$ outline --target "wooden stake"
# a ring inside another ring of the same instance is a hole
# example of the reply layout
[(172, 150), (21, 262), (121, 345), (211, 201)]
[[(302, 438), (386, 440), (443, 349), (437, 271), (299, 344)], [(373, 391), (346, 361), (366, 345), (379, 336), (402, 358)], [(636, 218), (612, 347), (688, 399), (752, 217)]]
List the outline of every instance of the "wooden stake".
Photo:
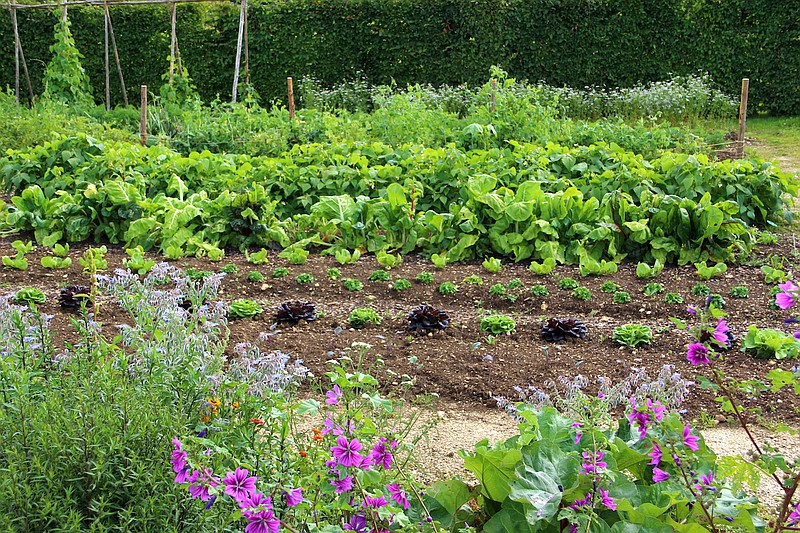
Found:
[(120, 81), (121, 89), (125, 106), (129, 106), (129, 103), (119, 57), (118, 48), (117, 48), (113, 26), (107, 2), (104, 2), (104, 8), (106, 13), (112, 45), (114, 52), (115, 60)]
[(11, 10), (12, 24), (14, 32), (15, 46), (19, 53), (19, 56), (21, 60), (29, 95), (30, 102), (33, 102), (34, 98), (30, 76), (28, 71), (27, 64), (19, 35), (17, 18), (16, 15), (16, 9), (12, 8)]
[(248, 26), (248, 9), (247, 0), (243, 0), (245, 25), (244, 23), (244, 44), (245, 66), (244, 70), (245, 72), (245, 83), (249, 85), (250, 84), (249, 69), (249, 49)]
[(497, 83), (496, 79), (492, 79), (491, 82), (490, 108), (490, 112), (494, 113), (496, 109), (496, 97)]
[(67, 0), (64, 0), (63, 6), (62, 21), (62, 22), (66, 22), (67, 20)]
[(738, 139), (739, 143), (738, 150), (740, 158), (744, 153), (747, 107), (749, 88), (749, 78), (743, 78), (742, 80), (740, 109), (739, 114), (739, 132)]
[(290, 118), (293, 121), (295, 117), (295, 108), (293, 88), (293, 84), (292, 77), (287, 77), (288, 91), (288, 102)]
[(111, 107), (110, 102), (110, 75), (109, 52), (109, 27), (108, 12), (106, 8), (104, 12), (104, 48), (105, 70), (105, 106), (107, 111), (109, 111)]
[[(15, 101), (18, 106), (20, 103), (20, 75), (19, 46), (15, 41)], [(12, 25), (14, 26), (15, 36), (16, 34), (16, 24), (15, 9), (11, 8), (10, 10), (12, 14)]]
[(235, 67), (232, 94), (232, 103), (236, 103), (237, 99), (239, 77), (241, 54), (242, 50), (245, 16), (246, 0), (242, 0), (242, 3), (240, 7), (240, 17), (235, 60)]
[(142, 146), (146, 146), (147, 136), (147, 85), (141, 85), (141, 101), (140, 128), (140, 143)]
[(172, 84), (173, 82), (177, 44), (176, 27), (176, 12), (175, 5), (170, 1), (169, 6), (171, 29), (170, 57), (169, 74), (169, 83)]

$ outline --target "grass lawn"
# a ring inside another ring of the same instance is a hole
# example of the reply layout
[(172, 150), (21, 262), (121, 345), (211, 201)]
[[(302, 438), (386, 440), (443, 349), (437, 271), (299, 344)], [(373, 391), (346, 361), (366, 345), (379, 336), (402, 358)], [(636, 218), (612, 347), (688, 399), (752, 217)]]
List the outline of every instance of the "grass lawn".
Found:
[(745, 148), (748, 154), (771, 160), (777, 160), (783, 169), (794, 172), (800, 171), (800, 117), (757, 117), (748, 120), (746, 126), (746, 137), (754, 139), (756, 143)]

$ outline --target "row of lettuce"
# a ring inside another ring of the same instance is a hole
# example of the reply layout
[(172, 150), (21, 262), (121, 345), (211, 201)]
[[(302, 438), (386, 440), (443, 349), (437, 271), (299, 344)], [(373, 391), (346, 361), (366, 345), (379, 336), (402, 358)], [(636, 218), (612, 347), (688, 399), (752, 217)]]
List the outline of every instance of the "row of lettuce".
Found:
[(12, 198), (1, 214), (4, 232), (33, 231), (38, 244), (102, 240), (156, 250), (169, 257), (192, 255), (219, 257), (225, 247), (271, 246), (302, 248), (320, 247), (329, 254), (340, 249), (447, 255), (448, 261), (467, 260), (491, 254), (518, 260), (552, 258), (561, 263), (588, 265), (629, 260), (683, 264), (704, 260), (730, 261), (753, 248), (755, 229), (791, 220), (791, 197), (798, 194), (797, 182), (770, 163), (758, 160), (710, 161), (705, 155), (667, 154), (649, 160), (611, 144), (570, 147), (509, 142), (507, 148), (465, 151), (452, 145), (439, 148), (362, 143), (298, 145), (276, 158), (229, 154), (193, 153), (186, 156), (161, 146), (142, 147), (124, 143), (101, 143), (83, 134), (24, 150), (10, 151), (0, 161), (0, 179)]

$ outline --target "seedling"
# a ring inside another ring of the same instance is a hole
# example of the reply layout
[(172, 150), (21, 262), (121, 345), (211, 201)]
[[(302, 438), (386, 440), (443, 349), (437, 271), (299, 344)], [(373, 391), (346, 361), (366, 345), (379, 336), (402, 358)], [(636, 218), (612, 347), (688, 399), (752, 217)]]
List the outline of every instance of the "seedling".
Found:
[(301, 248), (288, 248), (279, 254), (279, 257), (283, 258), (288, 260), (290, 264), (295, 265), (304, 265), (306, 262), (309, 255), (308, 251)]
[(419, 283), (425, 285), (432, 284), (434, 281), (434, 277), (432, 273), (426, 272), (420, 272), (414, 279)]
[(98, 248), (89, 247), (83, 254), (79, 261), (84, 268), (84, 272), (94, 272), (105, 271), (108, 267), (108, 263), (105, 257), (107, 250), (107, 246), (102, 246)]
[(360, 329), (369, 324), (379, 325), (381, 323), (381, 319), (375, 310), (368, 308), (356, 308), (348, 315), (348, 322), (350, 326), (356, 329)]
[(442, 269), (446, 266), (448, 262), (446, 254), (431, 254), (431, 260), (434, 265), (436, 269)]
[[(137, 246), (134, 248), (130, 248), (125, 250), (129, 257), (130, 258), (123, 259), (123, 264), (133, 272), (140, 274), (145, 274), (151, 270), (156, 264), (154, 260), (146, 259), (144, 256), (144, 251), (141, 246)], [(235, 267), (235, 265), (229, 265)]]
[(349, 291), (353, 292), (362, 290), (364, 286), (363, 283), (359, 280), (351, 278), (348, 278), (343, 281), (343, 286)]
[(387, 253), (383, 251), (376, 252), (376, 258), (379, 264), (385, 268), (389, 270), (399, 265), (403, 262), (403, 258), (400, 254), (394, 255)]
[(748, 287), (744, 286), (735, 286), (730, 289), (730, 296), (734, 298), (748, 298), (749, 294)]
[(457, 292), (457, 287), (453, 283), (449, 282), (444, 282), (440, 284), (438, 291), (442, 295), (449, 295), (453, 294)]
[(246, 318), (257, 316), (263, 312), (263, 308), (255, 301), (247, 299), (237, 299), (231, 303), (228, 314), (231, 319)]
[(551, 274), (556, 265), (555, 258), (549, 257), (544, 259), (542, 263), (539, 263), (535, 261), (531, 262), (529, 269), (532, 272), (536, 275), (547, 275)]
[(660, 293), (664, 291), (664, 286), (660, 283), (652, 282), (647, 284), (643, 287), (642, 292), (647, 296), (653, 296)]
[(502, 271), (502, 263), (500, 259), (494, 257), (490, 257), (483, 261), (482, 265), (488, 272), (492, 273), (496, 273)]
[(46, 297), (42, 290), (37, 288), (27, 287), (28, 288), (23, 288), (17, 291), (14, 298), (15, 302), (29, 304), (42, 304), (46, 301)]
[(463, 283), (472, 285), (476, 285), (478, 286), (483, 285), (484, 281), (480, 276), (474, 275), (469, 275), (463, 279)]
[(696, 296), (706, 297), (710, 295), (710, 288), (706, 285), (701, 283), (697, 283), (692, 289), (692, 294)]
[(668, 304), (681, 304), (686, 303), (684, 299), (680, 294), (672, 292), (667, 292), (664, 297), (664, 302)]
[(368, 278), (368, 281), (375, 282), (386, 282), (390, 281), (390, 276), (386, 270), (379, 269), (372, 272)]
[(636, 271), (636, 277), (643, 279), (654, 278), (663, 270), (664, 264), (657, 259), (652, 267), (646, 263), (641, 262), (637, 264)]
[(577, 281), (570, 277), (566, 277), (561, 279), (558, 283), (558, 287), (563, 290), (572, 290), (577, 289), (579, 285)]
[(727, 265), (723, 262), (718, 263), (711, 267), (707, 266), (706, 260), (695, 264), (694, 263), (698, 277), (703, 280), (707, 280), (720, 275), (727, 271)]
[(518, 278), (512, 278), (506, 285), (507, 290), (512, 290), (517, 289), (523, 287), (523, 282)]
[(515, 332), (516, 328), (516, 323), (514, 319), (506, 315), (500, 314), (491, 314), (483, 317), (480, 322), (480, 327), (481, 331), (488, 331), (491, 335), (508, 334)]
[(34, 246), (31, 241), (25, 242), (17, 240), (12, 243), (12, 247), (17, 251), (16, 257), (4, 256), (2, 258), (2, 265), (19, 270), (27, 270), (28, 266), (28, 262), (25, 255), (33, 250)]
[(498, 283), (491, 286), (489, 290), (489, 294), (495, 296), (505, 296), (507, 292), (505, 287), (502, 283)]
[(650, 343), (653, 335), (650, 327), (642, 324), (630, 323), (614, 328), (612, 337), (615, 342), (622, 345), (630, 347), (636, 347), (641, 345)]
[(574, 289), (571, 293), (573, 297), (583, 301), (587, 301), (591, 300), (592, 296), (591, 292), (588, 288), (580, 286)]
[(256, 271), (253, 271), (248, 274), (247, 280), (251, 282), (263, 282), (265, 279), (264, 275), (260, 272)]
[(313, 275), (309, 273), (300, 273), (295, 279), (296, 283), (301, 284), (310, 284), (315, 282), (315, 279)]
[(273, 270), (272, 275), (273, 278), (280, 278), (285, 277), (289, 275), (289, 269), (285, 267), (278, 267)]
[(223, 266), (219, 270), (219, 272), (230, 274), (238, 272), (238, 267), (235, 265), (231, 264)]
[(246, 260), (250, 263), (254, 265), (260, 265), (268, 263), (267, 253), (267, 249), (261, 248), (258, 252), (251, 254), (247, 250), (245, 253)]
[(332, 280), (338, 280), (342, 275), (341, 269), (334, 267), (327, 269), (327, 277)]
[(397, 291), (401, 291), (409, 289), (412, 285), (410, 281), (406, 279), (401, 278), (396, 280), (392, 288)]
[(549, 296), (549, 291), (546, 286), (539, 284), (533, 286), (530, 290), (530, 294), (535, 297), (544, 297)]
[(606, 281), (600, 286), (600, 291), (606, 293), (610, 293), (612, 294), (619, 291), (620, 287), (618, 284), (612, 281)]
[(346, 249), (339, 249), (334, 252), (334, 256), (337, 261), (338, 262), (343, 265), (356, 263), (361, 256), (361, 252), (357, 249), (352, 252)]
[(613, 296), (613, 302), (619, 304), (623, 304), (631, 302), (632, 299), (630, 293), (623, 291), (616, 291)]

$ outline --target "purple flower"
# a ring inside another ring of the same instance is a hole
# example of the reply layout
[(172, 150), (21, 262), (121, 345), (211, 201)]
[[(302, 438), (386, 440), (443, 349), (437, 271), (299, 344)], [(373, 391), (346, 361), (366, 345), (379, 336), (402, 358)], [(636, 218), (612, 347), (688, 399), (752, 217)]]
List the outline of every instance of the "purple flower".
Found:
[(604, 456), (604, 451), (600, 450), (594, 453), (588, 452), (582, 452), (582, 454), (584, 461), (581, 466), (583, 473), (588, 475), (593, 473), (596, 474), (598, 469), (607, 468), (607, 463), (602, 460)]
[(777, 293), (775, 300), (775, 304), (782, 309), (787, 309), (795, 304), (795, 294), (799, 289), (792, 281), (788, 281), (785, 283), (777, 285), (783, 292)]
[(335, 486), (335, 492), (337, 495), (348, 491), (352, 489), (353, 485), (353, 476), (347, 476), (342, 479), (335, 479), (330, 481), (331, 485)]
[(189, 471), (190, 473), (190, 468), (187, 464), (181, 471), (176, 473), (176, 478), (175, 476), (174, 482), (180, 484), (187, 483), (185, 482), (189, 481), (190, 476)]
[(402, 506), (404, 510), (407, 510), (410, 506), (406, 493), (402, 491), (397, 483), (392, 483), (387, 486), (390, 496), (398, 505)]
[(687, 353), (687, 360), (694, 365), (705, 364), (709, 364), (710, 362), (708, 355), (709, 349), (703, 343), (693, 343), (689, 345)]
[(202, 473), (196, 471), (191, 475), (192, 480), (186, 479), (191, 483), (188, 488), (190, 494), (193, 498), (202, 500), (203, 501), (208, 501), (210, 497), (209, 491), (209, 487), (215, 487), (219, 485), (219, 478), (215, 478), (210, 470), (207, 470)]
[(798, 331), (793, 333), (793, 337), (797, 340), (800, 340), (800, 331)]
[(706, 475), (700, 477), (700, 483), (695, 484), (695, 488), (699, 491), (705, 490), (714, 491), (715, 489), (713, 486), (714, 480), (713, 471), (709, 471)]
[(730, 330), (726, 323), (725, 319), (719, 319), (717, 326), (713, 329), (712, 336), (721, 346), (726, 346), (728, 341), (728, 336), (727, 334)]
[(245, 533), (279, 533), (280, 525), (280, 521), (275, 516), (271, 510), (263, 510), (256, 513), (253, 513), (247, 516), (249, 522), (245, 529)]
[(357, 533), (366, 533), (367, 529), (367, 524), (365, 515), (360, 514), (356, 514), (351, 517), (349, 521), (343, 525), (343, 530), (353, 531)]
[(694, 306), (691, 305), (687, 307), (686, 312), (692, 315), (696, 315), (697, 313), (697, 308)]
[(177, 438), (173, 438), (172, 441), (175, 446), (175, 448), (172, 453), (171, 463), (173, 467), (173, 471), (176, 473), (180, 473), (186, 470), (187, 466), (186, 464), (186, 460), (188, 456), (186, 451), (182, 450), (182, 444)]
[(669, 478), (669, 474), (659, 468), (655, 467), (653, 470), (653, 481), (657, 483), (665, 481)]
[(303, 501), (302, 490), (301, 488), (295, 488), (288, 491), (284, 491), (286, 498), (286, 503), (288, 507), (294, 507), (298, 505)]
[(391, 468), (393, 457), (391, 452), (386, 445), (386, 439), (382, 438), (380, 442), (373, 447), (370, 457), (371, 463), (381, 466), (386, 470)]
[(788, 518), (788, 520), (789, 526), (793, 526), (799, 522), (800, 522), (800, 503), (798, 503), (790, 514)]
[(326, 392), (326, 404), (331, 405), (338, 404), (339, 399), (342, 395), (340, 387), (338, 385), (334, 385), (333, 390)]
[[(252, 492), (250, 496), (238, 502), (241, 509), (251, 509), (262, 508), (268, 510), (272, 510), (272, 505), (271, 498), (262, 494), (261, 492)], [(243, 514), (247, 516), (249, 512), (245, 511)]]
[(364, 503), (364, 507), (369, 507), (378, 508), (383, 507), (388, 505), (388, 503), (383, 496), (384, 495), (380, 495), (376, 497), (365, 496)]
[(652, 445), (652, 451), (648, 454), (651, 458), (651, 460), (648, 464), (657, 466), (660, 462), (662, 457), (662, 452), (659, 444), (655, 441), (653, 441)]
[(249, 476), (249, 470), (241, 468), (236, 468), (235, 472), (229, 472), (223, 481), (226, 487), (224, 492), (239, 502), (249, 497), (251, 493), (255, 492), (256, 488), (255, 484), (257, 479), (255, 476)]
[(632, 406), (632, 410), (628, 417), (629, 422), (633, 427), (634, 423), (638, 426), (639, 436), (640, 440), (646, 438), (647, 428), (654, 420), (658, 421), (662, 420), (666, 411), (666, 407), (659, 402), (654, 402), (649, 398), (642, 404), (637, 406), (635, 397), (631, 397), (630, 400)]
[(698, 440), (699, 442), (699, 437), (690, 434), (691, 429), (688, 424), (684, 426), (683, 435), (683, 442), (690, 450), (696, 451), (699, 449)]
[(349, 466), (357, 467), (361, 465), (364, 457), (358, 453), (362, 448), (362, 444), (355, 438), (348, 442), (347, 437), (341, 436), (337, 438), (337, 444), (338, 445), (331, 447), (332, 456), (337, 460), (338, 464), (348, 467)]
[(587, 506), (591, 506), (592, 497), (591, 493), (587, 493), (585, 499), (576, 499), (569, 507), (573, 509), (578, 509), (578, 508)]
[(601, 488), (598, 488), (602, 500), (602, 504), (606, 506), (609, 510), (616, 511), (616, 504), (613, 498), (609, 496), (609, 492)]
[(577, 422), (572, 423), (572, 427), (576, 428), (576, 435), (574, 440), (574, 444), (578, 445), (580, 441), (582, 436), (582, 433), (580, 432), (581, 424)]

